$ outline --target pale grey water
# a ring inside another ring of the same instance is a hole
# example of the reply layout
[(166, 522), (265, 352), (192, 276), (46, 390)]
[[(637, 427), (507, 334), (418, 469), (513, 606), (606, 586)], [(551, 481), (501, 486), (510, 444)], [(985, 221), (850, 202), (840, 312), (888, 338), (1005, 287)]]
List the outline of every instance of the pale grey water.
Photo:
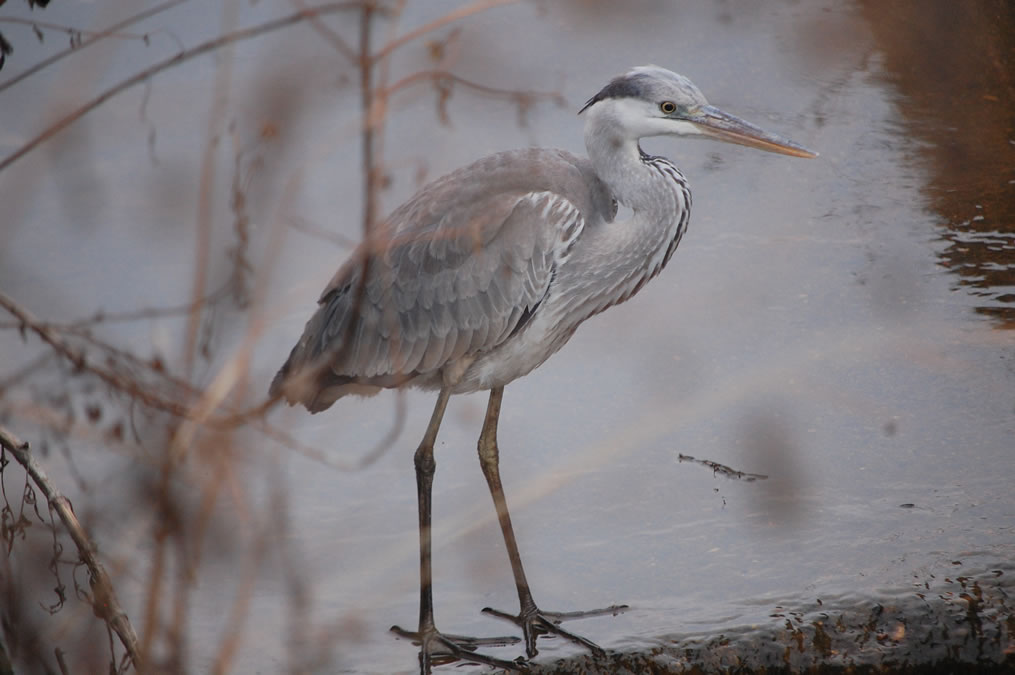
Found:
[[(700, 2), (562, 4), (500, 8), (463, 23), (461, 75), (499, 85), (562, 91), (568, 106), (536, 105), (522, 129), (509, 105), (456, 92), (449, 107), (452, 127), (436, 127), (430, 91), (406, 98), (387, 126), (386, 147), (395, 182), (383, 200), (390, 209), (411, 192), (419, 165), (432, 177), (489, 152), (535, 143), (582, 151), (581, 121), (574, 113), (608, 78), (634, 64), (657, 63), (692, 77), (714, 104), (822, 152), (819, 160), (796, 160), (725, 145), (648, 139), (645, 149), (674, 159), (690, 179), (695, 200), (690, 229), (667, 270), (630, 302), (588, 322), (565, 349), (535, 373), (507, 387), (500, 427), (502, 471), (526, 569), (538, 603), (547, 610), (586, 609), (623, 601), (632, 611), (569, 626), (606, 647), (625, 650), (670, 634), (704, 634), (761, 620), (774, 605), (839, 596), (878, 596), (956, 568), (986, 569), (1015, 558), (1015, 339), (1008, 329), (1013, 222), (988, 207), (999, 256), (983, 268), (1007, 270), (1007, 281), (973, 294), (941, 265), (963, 216), (936, 211), (941, 175), (931, 159), (935, 134), (963, 134), (922, 113), (888, 67), (899, 58), (879, 39), (876, 10), (844, 3)], [(138, 88), (89, 115), (79, 142), (55, 156), (39, 151), (0, 176), (6, 243), (0, 254), (0, 287), (46, 318), (178, 302), (189, 292), (200, 158), (206, 143), (215, 71), (207, 58), (156, 79), (146, 113), (157, 134), (151, 163)], [(391, 623), (413, 626), (417, 613), (416, 513), (412, 453), (429, 416), (433, 395), (410, 393), (405, 428), (394, 447), (367, 469), (347, 474), (257, 439), (241, 477), (258, 494), (281, 470), (288, 502), (286, 543), (310, 594), (313, 622), (334, 627), (339, 672), (412, 672), (416, 648), (386, 632)], [(354, 239), (359, 231), (359, 177), (353, 88), (337, 87), (336, 54), (299, 27), (235, 50), (229, 112), (242, 136), (271, 116), (254, 91), (264, 77), (308, 110), (279, 158), (267, 151), (274, 181), (251, 198), (265, 231), (280, 208)], [(439, 441), (435, 487), (435, 593), (438, 625), (450, 632), (500, 634), (510, 627), (478, 614), (485, 605), (514, 610), (517, 598), (474, 448), (486, 397), (453, 399)], [(255, 378), (264, 390), (346, 250), (291, 231), (272, 277), (270, 330), (256, 345)], [(321, 416), (280, 409), (272, 418), (338, 462), (361, 457), (390, 428), (395, 395), (342, 403)], [(289, 591), (275, 565), (258, 576), (236, 672), (275, 672), (285, 664)], [(78, 93), (72, 66), (0, 93), (0, 141), (4, 155), (37, 127), (31, 112), (96, 90), (95, 80)], [(204, 572), (190, 617), (194, 672), (206, 670), (220, 642), (239, 561)], [(102, 82), (113, 82), (162, 49), (122, 46), (82, 66)], [(137, 350), (179, 353), (180, 324), (164, 321), (122, 329)], [(194, 5), (145, 27), (171, 26), (191, 44), (214, 32), (219, 13)], [(130, 456), (77, 457), (87, 479), (113, 490), (130, 475)], [(219, 165), (215, 240), (229, 243), (230, 145)], [(95, 534), (106, 550), (148, 550), (147, 523), (137, 522), (125, 538), (112, 523)], [(677, 459), (680, 452), (771, 477), (753, 484), (726, 480)], [(983, 177), (1011, 193), (1012, 139), (995, 151), (1002, 171)], [(403, 22), (411, 28), (458, 5), (437, 2), (412, 5)], [(4, 373), (28, 353), (14, 331), (0, 333)], [(131, 562), (128, 611), (137, 616), (147, 560)], [(51, 10), (37, 17), (55, 21), (103, 23), (94, 7), (76, 5), (74, 18)], [(210, 375), (238, 342), (243, 325), (221, 336)], [(559, 641), (542, 641), (540, 662), (577, 651)], [(281, 206), (286, 182), (299, 169), (299, 190)], [(240, 18), (288, 9), (237, 6)], [(103, 504), (108, 497), (78, 493), (74, 504)], [(408, 70), (423, 52), (416, 47), (395, 65)], [(38, 47), (22, 37), (18, 61)], [(970, 194), (967, 220), (983, 205)], [(512, 659), (519, 648), (493, 652)]]

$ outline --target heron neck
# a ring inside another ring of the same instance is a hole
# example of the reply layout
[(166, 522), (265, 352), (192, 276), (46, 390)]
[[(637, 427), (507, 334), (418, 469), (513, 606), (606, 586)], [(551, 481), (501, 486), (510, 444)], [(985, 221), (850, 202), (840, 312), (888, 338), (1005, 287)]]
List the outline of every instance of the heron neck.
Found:
[[(574, 290), (568, 302), (572, 315), (585, 318), (630, 297), (665, 265), (680, 239), (689, 215), (690, 195), (683, 177), (672, 164), (660, 158), (645, 160), (636, 140), (624, 141), (587, 133), (585, 143), (595, 170), (617, 200), (632, 210), (631, 217), (625, 221), (606, 223), (586, 231), (568, 263), (558, 271), (563, 285)], [(588, 270), (596, 270), (596, 275), (590, 275)]]
[(643, 158), (637, 139), (605, 133), (586, 133), (586, 146), (589, 157), (597, 173), (619, 202), (631, 209), (643, 220), (649, 222), (658, 222), (672, 215), (673, 205), (671, 195), (672, 188), (664, 177), (647, 165)]

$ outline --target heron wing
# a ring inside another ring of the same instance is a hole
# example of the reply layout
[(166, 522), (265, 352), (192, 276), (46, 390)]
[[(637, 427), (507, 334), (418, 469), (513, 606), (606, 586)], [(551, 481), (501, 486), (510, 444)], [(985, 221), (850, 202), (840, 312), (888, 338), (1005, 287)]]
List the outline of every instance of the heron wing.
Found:
[[(407, 203), (341, 268), (323, 292), (317, 310), (277, 380), (310, 364), (325, 365), (328, 378), (393, 386), (410, 377), (436, 372), (451, 362), (494, 349), (527, 321), (547, 293), (556, 265), (563, 261), (586, 223), (579, 208), (560, 194), (547, 190), (501, 192), (483, 199), (473, 195), (448, 201), (439, 186)], [(449, 201), (460, 206), (440, 210)]]

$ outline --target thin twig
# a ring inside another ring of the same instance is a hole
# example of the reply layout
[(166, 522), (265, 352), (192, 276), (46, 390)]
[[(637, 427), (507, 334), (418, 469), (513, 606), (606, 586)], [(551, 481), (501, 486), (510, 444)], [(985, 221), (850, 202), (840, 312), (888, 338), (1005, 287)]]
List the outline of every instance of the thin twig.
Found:
[(548, 100), (559, 106), (563, 106), (567, 103), (562, 95), (556, 92), (546, 92), (531, 90), (514, 90), (494, 87), (463, 78), (443, 69), (439, 68), (414, 72), (390, 85), (384, 90), (383, 95), (389, 97), (398, 91), (425, 80), (432, 81), (440, 96), (438, 103), (438, 115), (442, 123), (447, 123), (449, 118), (446, 107), (451, 95), (451, 84), (455, 84), (485, 95), (514, 102), (518, 107), (521, 122), (524, 126), (525, 114), (534, 102), (540, 100)]
[(231, 666), (240, 647), (246, 622), (250, 615), (249, 608), (256, 586), (256, 581), (271, 546), (269, 539), (269, 532), (267, 528), (255, 538), (252, 555), (243, 556), (244, 564), (243, 574), (238, 580), (233, 603), (230, 612), (230, 618), (226, 623), (227, 629), (220, 642), (219, 649), (210, 672), (217, 675), (231, 672)]
[(446, 25), (470, 16), (499, 6), (515, 3), (519, 0), (481, 0), (460, 8), (412, 30), (389, 42), (373, 55), (371, 65), (384, 59), (403, 45), (423, 35)]
[(33, 332), (63, 358), (69, 361), (77, 370), (90, 372), (108, 385), (119, 391), (128, 393), (150, 407), (163, 410), (182, 417), (187, 417), (187, 407), (158, 396), (130, 381), (113, 371), (91, 363), (82, 350), (71, 344), (41, 322), (32, 314), (0, 290), (0, 306), (21, 321), (24, 328)]
[(318, 13), (311, 8), (307, 7), (303, 0), (291, 0), (291, 4), (307, 15), (307, 19), (310, 26), (337, 51), (351, 63), (355, 63), (357, 59), (357, 54), (348, 44), (344, 39), (322, 21)]
[[(363, 241), (373, 242), (377, 196), (376, 171), (374, 155), (374, 122), (372, 116), (374, 91), (372, 82), (373, 68), (371, 57), (371, 26), (373, 5), (364, 5), (360, 16), (359, 49), (360, 87), (362, 116), (361, 139), (361, 158), (363, 177), (363, 208), (362, 219)], [(356, 286), (351, 310), (353, 315), (358, 314), (366, 294), (366, 287), (369, 279), (372, 256), (367, 253), (367, 249), (361, 247), (362, 266), (358, 282)], [(344, 332), (341, 337), (342, 349), (333, 357), (339, 360), (352, 342), (350, 338), (355, 322), (351, 321), (346, 324)], [(315, 366), (314, 371), (328, 367), (326, 360), (322, 360)]]
[(766, 480), (769, 476), (762, 474), (758, 474), (739, 471), (725, 465), (709, 460), (698, 459), (692, 456), (683, 454), (678, 454), (678, 461), (683, 462), (685, 461), (695, 463), (706, 467), (712, 470), (714, 475), (721, 475), (726, 478), (740, 480), (747, 482), (752, 482), (758, 480)]
[[(188, 0), (170, 0), (166, 2), (134, 15), (102, 31), (97, 32), (91, 37), (82, 41), (78, 44), (39, 62), (10, 79), (0, 84), (0, 92), (29, 77), (67, 56), (94, 43), (107, 37), (116, 35), (124, 28), (138, 22), (156, 15)], [(146, 40), (147, 34), (140, 38)]]
[(481, 93), (496, 97), (520, 100), (526, 100), (547, 99), (559, 105), (567, 102), (559, 92), (547, 92), (531, 90), (520, 90), (499, 88), (486, 85), (461, 77), (442, 69), (432, 69), (416, 71), (388, 86), (384, 91), (384, 95), (390, 95), (421, 80), (447, 80)]
[[(81, 335), (81, 332), (91, 326), (103, 323), (125, 323), (163, 318), (186, 314), (194, 310), (195, 306), (200, 307), (214, 304), (228, 296), (231, 290), (232, 282), (228, 280), (217, 289), (198, 301), (184, 304), (161, 307), (149, 307), (119, 312), (109, 312), (100, 310), (87, 317), (63, 322), (48, 321), (43, 323), (46, 327), (59, 332), (67, 332)], [(0, 321), (0, 330), (9, 330), (23, 327), (23, 322)], [(308, 234), (314, 234), (312, 227), (308, 227)]]
[[(71, 34), (95, 37), (113, 37), (134, 40), (143, 40), (146, 34), (141, 34), (121, 33), (117, 31), (90, 31), (86, 29), (78, 29), (66, 25), (17, 17), (0, 17), (0, 23), (31, 26)], [(186, 0), (174, 0), (178, 3)], [(134, 16), (130, 20), (137, 20)]]
[[(232, 50), (225, 50), (216, 62), (214, 87), (206, 132), (207, 136), (200, 162), (199, 191), (197, 202), (193, 284), (191, 291), (191, 303), (194, 308), (187, 316), (184, 343), (183, 366), (185, 374), (190, 378), (199, 343), (199, 332), (205, 315), (196, 303), (205, 295), (207, 280), (210, 275), (211, 243), (213, 224), (212, 212), (216, 190), (216, 158), (219, 145), (217, 126), (225, 115), (232, 76)], [(231, 24), (232, 20), (225, 18), (234, 14), (235, 6), (225, 5), (223, 19)]]
[(288, 227), (301, 233), (315, 238), (323, 240), (342, 248), (351, 249), (358, 245), (357, 241), (348, 236), (344, 235), (339, 232), (328, 230), (321, 226), (316, 225), (301, 217), (295, 216), (289, 219), (287, 223)]
[(53, 485), (42, 468), (36, 461), (31, 452), (28, 443), (22, 441), (4, 427), (0, 425), (0, 446), (11, 453), (46, 497), (50, 508), (56, 511), (75, 544), (82, 559), (89, 570), (93, 610), (117, 635), (138, 670), (142, 670), (142, 663), (136, 634), (126, 614), (118, 602), (112, 583), (102, 564), (95, 555), (95, 548), (74, 513), (69, 501)]
[[(271, 425), (264, 419), (267, 412), (278, 403), (278, 397), (267, 399), (250, 408), (239, 410), (229, 408), (222, 414), (211, 416), (206, 407), (201, 407), (201, 391), (187, 383), (166, 373), (161, 365), (157, 371), (152, 365), (130, 354), (88, 336), (80, 336), (108, 354), (137, 367), (146, 367), (179, 393), (188, 403), (180, 402), (154, 393), (137, 381), (117, 372), (93, 363), (80, 349), (63, 338), (51, 326), (40, 321), (30, 312), (0, 291), (0, 305), (18, 319), (26, 330), (35, 334), (53, 349), (53, 354), (69, 363), (78, 371), (91, 373), (114, 390), (122, 393), (151, 409), (165, 412), (181, 419), (200, 422), (205, 427), (216, 429), (229, 429), (247, 423), (259, 432), (306, 457), (341, 471), (356, 471), (371, 463), (380, 451), (376, 447), (361, 458), (350, 462), (337, 462), (321, 450), (299, 442), (295, 437)], [(405, 407), (399, 402), (399, 420), (395, 426), (400, 430)]]
[(371, 30), (373, 6), (363, 5), (360, 26), (360, 55), (359, 60), (360, 70), (361, 102), (363, 113), (363, 124), (361, 141), (362, 163), (364, 177), (363, 194), (364, 203), (362, 220), (364, 237), (368, 239), (375, 223), (377, 198), (376, 190), (377, 180), (377, 171), (374, 155), (374, 127), (372, 116), (374, 102), (373, 73), (373, 63), (371, 57)]
[[(232, 43), (251, 39), (307, 20), (307, 13), (299, 12), (287, 16), (265, 22), (252, 27), (235, 31), (215, 38), (190, 49), (181, 52), (127, 78), (107, 89), (89, 101), (55, 122), (0, 161), (0, 171), (4, 170), (67, 127), (108, 100), (161, 72)], [(353, 1), (331, 3), (314, 8), (313, 12), (317, 14), (335, 13), (361, 7), (369, 0), (351, 0)]]

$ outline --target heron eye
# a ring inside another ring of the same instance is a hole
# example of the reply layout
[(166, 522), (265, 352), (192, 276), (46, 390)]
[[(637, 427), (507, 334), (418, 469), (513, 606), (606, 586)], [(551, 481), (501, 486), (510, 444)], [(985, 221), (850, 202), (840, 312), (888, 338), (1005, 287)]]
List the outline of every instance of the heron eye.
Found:
[(671, 101), (663, 101), (659, 106), (662, 113), (667, 114), (667, 115), (672, 114), (676, 111), (677, 107), (675, 103)]

